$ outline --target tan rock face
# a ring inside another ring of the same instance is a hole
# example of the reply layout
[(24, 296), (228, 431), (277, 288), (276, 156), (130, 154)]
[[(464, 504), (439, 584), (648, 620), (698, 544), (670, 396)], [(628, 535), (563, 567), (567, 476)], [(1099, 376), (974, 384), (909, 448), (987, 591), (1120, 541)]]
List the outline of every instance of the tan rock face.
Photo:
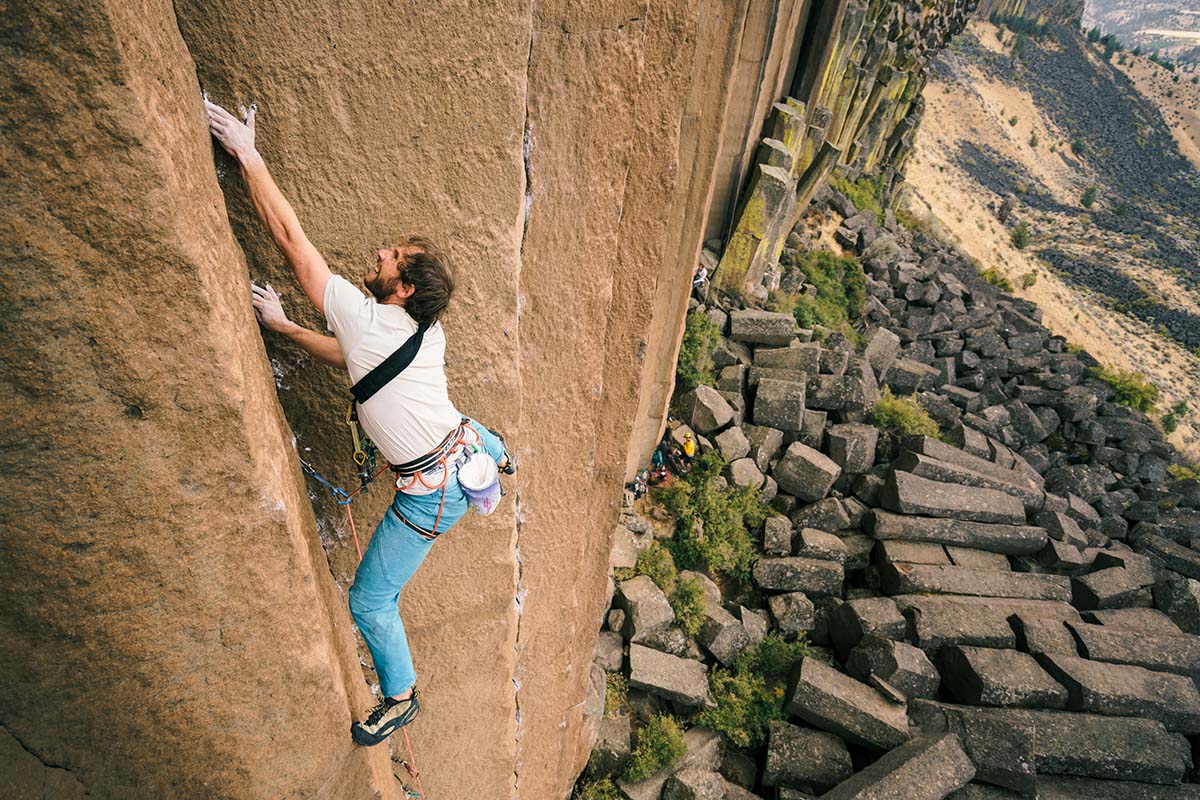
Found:
[(0, 566), (4, 613), (0, 620), (4, 764), (23, 764), (18, 793), (57, 784), (66, 798), (80, 785), (94, 797), (366, 797), (397, 797), (385, 754), (355, 749), (346, 736), (353, 709), (367, 704), (343, 600), (328, 575), (287, 429), (249, 307), (245, 264), (227, 222), (198, 101), (194, 67), (179, 37), (170, 4), (86, 3), (72, 9), (34, 1), (6, 8), (0, 34), (7, 130), (0, 149), (5, 244), (2, 390), (5, 431), (0, 466), (4, 551)]
[[(196, 81), (225, 105), (258, 102), (260, 148), (310, 235), (337, 271), (354, 278), (367, 270), (373, 249), (406, 231), (425, 231), (445, 243), (458, 269), (459, 291), (448, 322), (452, 394), (462, 410), (504, 431), (522, 455), (523, 471), (501, 514), (467, 520), (440, 542), (401, 600), (426, 704), (411, 738), (430, 796), (549, 797), (563, 794), (587, 758), (583, 714), (595, 633), (605, 601), (607, 551), (647, 349), (672, 354), (694, 249), (671, 224), (707, 197), (707, 180), (679, 190), (681, 118), (690, 102), (688, 158), (701, 158), (716, 126), (699, 116), (707, 92), (692, 89), (699, 4), (683, 2), (647, 12), (640, 4), (464, 10), (433, 4), (416, 13), (374, 7), (182, 2), (129, 10), (116, 3), (58, 18), (34, 4), (7, 17), (3, 54), (17, 135), (4, 140), (6, 243), (17, 248), (4, 280), (14, 310), (5, 317), (4, 402), (11, 446), (2, 455), (8, 557), (0, 569), (8, 598), (3, 643), (5, 758), (44, 785), (48, 769), (63, 769), (96, 797), (172, 796), (203, 779), (193, 796), (395, 797), (386, 751), (352, 748), (346, 728), (370, 703), (344, 601), (356, 563), (343, 511), (301, 476), (293, 446), (336, 482), (352, 485), (342, 416), (347, 381), (268, 335), (265, 352), (248, 303), (248, 276), (275, 284), (297, 321), (320, 325), (252, 215), (233, 162), (210, 151)], [(389, 498), (380, 486), (354, 503), (363, 546)], [(647, 335), (658, 312), (666, 321), (652, 344)]]

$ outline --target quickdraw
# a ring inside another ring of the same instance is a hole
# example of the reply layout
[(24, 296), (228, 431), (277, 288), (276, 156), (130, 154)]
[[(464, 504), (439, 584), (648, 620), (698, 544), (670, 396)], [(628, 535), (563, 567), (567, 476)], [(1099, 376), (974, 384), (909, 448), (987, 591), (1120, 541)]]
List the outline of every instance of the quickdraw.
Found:
[(356, 403), (352, 400), (347, 409), (345, 421), (350, 429), (353, 446), (352, 457), (357, 467), (357, 472), (360, 482), (360, 490), (364, 492), (368, 491), (368, 486), (379, 473), (376, 472), (377, 458), (377, 449), (362, 429), (357, 413)]

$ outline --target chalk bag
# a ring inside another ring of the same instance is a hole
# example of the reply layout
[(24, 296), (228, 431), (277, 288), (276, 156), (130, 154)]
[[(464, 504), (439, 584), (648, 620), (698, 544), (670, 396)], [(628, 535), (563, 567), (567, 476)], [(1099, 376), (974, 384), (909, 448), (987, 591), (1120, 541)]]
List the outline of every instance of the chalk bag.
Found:
[(458, 481), (473, 509), (483, 515), (490, 515), (499, 504), (502, 495), (499, 478), (499, 473), (494, 460), (484, 450), (471, 453), (464, 464), (459, 467), (457, 475)]

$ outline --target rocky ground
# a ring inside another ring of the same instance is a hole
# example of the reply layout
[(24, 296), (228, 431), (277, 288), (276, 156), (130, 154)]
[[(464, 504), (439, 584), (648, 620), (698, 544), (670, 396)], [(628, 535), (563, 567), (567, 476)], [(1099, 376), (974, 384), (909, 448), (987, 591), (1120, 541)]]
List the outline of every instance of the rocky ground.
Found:
[[(701, 386), (681, 398), (684, 417), (671, 436), (696, 433), (702, 453), (716, 449), (728, 463), (721, 485), (757, 490), (771, 512), (755, 535), (756, 561), (745, 584), (701, 573), (703, 619), (695, 636), (684, 634), (667, 595), (647, 574), (616, 581), (593, 672), (596, 686), (615, 673), (628, 679), (628, 701), (603, 718), (588, 780), (616, 776), (617, 794), (630, 800), (924, 798), (1200, 798), (1193, 761), (1200, 716), (1200, 481), (1173, 481), (1169, 469), (1183, 461), (1145, 415), (1113, 402), (1110, 387), (1089, 375), (1096, 361), (1046, 329), (1034, 304), (1000, 292), (980, 279), (967, 256), (935, 239), (857, 211), (845, 197), (827, 192), (817, 211), (840, 221), (836, 238), (860, 256), (869, 280), (861, 348), (840, 336), (799, 329), (792, 314), (741, 308), (717, 299), (697, 309), (720, 328), (716, 387)], [(688, 753), (670, 767), (636, 783), (619, 780), (643, 724), (665, 711), (686, 722), (727, 698), (714, 696), (712, 676), (770, 635), (809, 641), (808, 653), (778, 686), (783, 708), (760, 747), (738, 747), (714, 731), (692, 723), (684, 735)], [(883, 390), (914, 397), (936, 422), (941, 435), (915, 435), (891, 444), (868, 419)], [(615, 535), (611, 566), (625, 570), (672, 527), (642, 515), (629, 501)]]
[[(1194, 353), (1200, 341), (1200, 305), (1196, 289), (1200, 257), (1200, 174), (1175, 143), (1185, 132), (1167, 125), (1155, 104), (1141, 95), (1122, 71), (1102, 61), (1101, 54), (1075, 34), (1064, 30), (1044, 39), (1029, 39), (1022, 59), (1012, 59), (1013, 34), (977, 21), (938, 63), (926, 92), (927, 112), (908, 177), (923, 203), (983, 266), (997, 268), (1016, 285), (1029, 273), (1037, 283), (1018, 290), (1045, 311), (1048, 326), (1112, 366), (1143, 372), (1160, 387), (1168, 404), (1194, 398), (1200, 390), (1200, 362)], [(1195, 431), (1187, 424), (1171, 441), (1197, 455), (1200, 451)], [(1011, 243), (1012, 230), (1023, 221), (1031, 234), (1028, 246), (1021, 250)], [(1006, 194), (1015, 202), (1014, 214), (1004, 223), (993, 212)], [(1091, 209), (1083, 207), (1083, 194), (1095, 185), (1097, 198)]]

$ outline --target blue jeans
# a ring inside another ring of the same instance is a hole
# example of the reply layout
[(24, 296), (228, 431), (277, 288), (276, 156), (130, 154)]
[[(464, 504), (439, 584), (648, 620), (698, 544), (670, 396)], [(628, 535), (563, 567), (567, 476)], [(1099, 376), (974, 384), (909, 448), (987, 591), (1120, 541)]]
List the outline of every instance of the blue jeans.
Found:
[[(384, 697), (403, 693), (415, 683), (415, 672), (403, 623), (397, 610), (400, 592), (426, 557), (434, 542), (421, 536), (402, 521), (398, 514), (427, 530), (435, 529), (439, 536), (456, 523), (468, 510), (468, 501), (456, 478), (451, 478), (443, 491), (417, 496), (396, 492), (394, 502), (377, 527), (356, 573), (355, 581), (349, 592), (350, 610), (371, 652)], [(468, 421), (480, 435), (486, 452), (498, 463), (503, 458), (504, 446), (488, 429), (473, 420)]]

